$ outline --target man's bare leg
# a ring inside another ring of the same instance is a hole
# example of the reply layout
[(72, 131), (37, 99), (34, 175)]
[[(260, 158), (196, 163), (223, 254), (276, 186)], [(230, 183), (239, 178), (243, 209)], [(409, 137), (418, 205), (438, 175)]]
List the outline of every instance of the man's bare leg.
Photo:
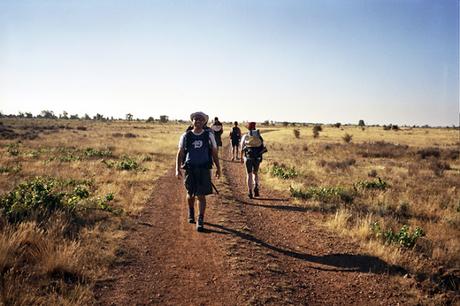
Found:
[(199, 213), (198, 220), (196, 225), (197, 229), (197, 231), (202, 231), (204, 226), (203, 224), (204, 222), (204, 218), (206, 207), (206, 199), (204, 195), (200, 195), (196, 197), (198, 197), (199, 207)]
[(187, 199), (188, 207), (188, 219), (189, 223), (195, 223), (195, 215), (194, 211), (195, 201), (195, 196), (190, 196), (192, 195), (187, 194), (186, 199)]

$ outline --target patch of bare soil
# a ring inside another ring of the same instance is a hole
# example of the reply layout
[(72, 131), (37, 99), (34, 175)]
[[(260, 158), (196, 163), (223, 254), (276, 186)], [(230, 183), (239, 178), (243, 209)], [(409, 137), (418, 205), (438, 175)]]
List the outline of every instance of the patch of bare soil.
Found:
[(150, 200), (142, 214), (136, 218), (133, 226), (123, 243), (120, 258), (108, 277), (97, 284), (96, 295), (100, 304), (105, 305), (399, 305), (413, 305), (418, 303), (414, 280), (403, 278), (405, 271), (400, 267), (391, 266), (378, 258), (359, 253), (358, 245), (317, 227), (313, 221), (321, 216), (305, 207), (293, 205), (286, 196), (270, 190), (269, 186), (262, 186), (261, 197), (248, 200), (244, 186), (245, 178), (244, 167), (241, 163), (227, 161), (228, 155), (224, 154), (223, 162), (224, 176), (215, 183), (221, 194), (207, 197), (208, 203), (205, 220), (205, 233), (196, 232), (194, 225), (188, 223), (184, 188), (182, 183), (170, 172), (156, 183)]

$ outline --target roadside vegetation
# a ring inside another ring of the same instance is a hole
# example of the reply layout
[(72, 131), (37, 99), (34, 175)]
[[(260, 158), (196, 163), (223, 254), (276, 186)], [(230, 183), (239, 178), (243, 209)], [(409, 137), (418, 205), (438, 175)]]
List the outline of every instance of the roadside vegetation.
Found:
[(183, 125), (163, 124), (157, 122), (74, 120), (58, 119), (26, 119), (2, 118), (0, 128), (0, 305), (35, 305), (39, 304), (82, 305), (95, 303), (93, 289), (97, 282), (104, 279), (108, 269), (123, 259), (120, 243), (134, 218), (148, 202), (155, 180), (172, 168), (179, 134), (184, 130)]
[(356, 126), (335, 125), (313, 125), (296, 127), (294, 134), (292, 128), (280, 128), (262, 132), (270, 153), (265, 158), (262, 168), (264, 184), (285, 192), (297, 203), (321, 214), (317, 224), (360, 243), (364, 252), (378, 257), (391, 264), (403, 267), (408, 273), (408, 277), (415, 276), (432, 294), (449, 292), (455, 295), (459, 291), (460, 262), (460, 165), (458, 129), (444, 128), (415, 128), (403, 127), (391, 128)]

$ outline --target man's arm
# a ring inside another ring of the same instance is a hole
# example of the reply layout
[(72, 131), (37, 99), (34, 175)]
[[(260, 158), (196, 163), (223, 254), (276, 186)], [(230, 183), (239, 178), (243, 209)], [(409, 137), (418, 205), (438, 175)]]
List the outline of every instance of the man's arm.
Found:
[(180, 148), (177, 153), (176, 158), (176, 177), (180, 178), (182, 176), (182, 172), (181, 169), (183, 157), (185, 152), (184, 153), (184, 148)]

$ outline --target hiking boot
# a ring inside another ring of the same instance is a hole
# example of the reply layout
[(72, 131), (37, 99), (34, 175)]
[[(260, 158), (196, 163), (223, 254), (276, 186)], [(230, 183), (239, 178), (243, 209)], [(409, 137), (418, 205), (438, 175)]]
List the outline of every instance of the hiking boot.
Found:
[(248, 196), (250, 199), (253, 199), (253, 195), (251, 191), (249, 191)]
[(254, 196), (258, 197), (259, 195), (259, 189), (257, 185), (254, 189)]
[(203, 232), (204, 228), (204, 220), (203, 216), (199, 216), (196, 224), (196, 230), (199, 232)]

